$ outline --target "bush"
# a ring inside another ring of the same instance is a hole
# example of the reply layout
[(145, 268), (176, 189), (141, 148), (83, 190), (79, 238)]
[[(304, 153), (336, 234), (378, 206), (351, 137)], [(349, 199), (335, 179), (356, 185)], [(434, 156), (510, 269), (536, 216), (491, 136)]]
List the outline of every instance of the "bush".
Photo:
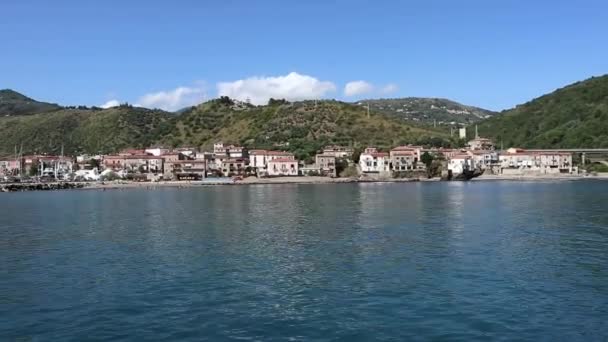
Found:
[(337, 174), (341, 177), (347, 178), (358, 177), (359, 174), (357, 169), (355, 165), (351, 165), (347, 167), (341, 172)]

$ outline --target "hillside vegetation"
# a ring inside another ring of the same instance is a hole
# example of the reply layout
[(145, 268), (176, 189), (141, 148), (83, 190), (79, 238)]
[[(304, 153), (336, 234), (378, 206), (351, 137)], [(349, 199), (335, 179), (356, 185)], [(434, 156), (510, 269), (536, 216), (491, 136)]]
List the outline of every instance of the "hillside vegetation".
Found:
[(309, 158), (326, 144), (339, 144), (357, 147), (371, 145), (387, 148), (398, 144), (413, 143), (438, 146), (450, 146), (457, 143), (451, 140), (444, 131), (415, 127), (375, 112), (369, 117), (364, 109), (357, 105), (334, 101), (309, 101), (290, 103), (279, 99), (266, 106), (256, 106), (235, 102), (227, 98), (219, 98), (185, 110), (178, 114), (171, 114), (163, 111), (124, 106), (107, 109), (63, 109), (59, 111), (23, 116), (0, 117), (0, 156), (14, 153), (15, 145), (25, 153), (59, 153), (63, 145), (65, 154), (84, 153), (111, 153), (126, 147), (142, 147), (158, 144), (175, 147), (179, 146), (210, 147), (216, 141), (244, 145), (251, 148), (283, 149), (293, 151), (300, 158)]
[(365, 106), (369, 103), (371, 110), (404, 120), (429, 124), (448, 125), (452, 123), (456, 123), (467, 124), (477, 122), (496, 114), (495, 112), (476, 107), (464, 105), (450, 100), (437, 98), (421, 98), (411, 97), (409, 98), (385, 99), (364, 100), (358, 103)]
[(144, 147), (154, 142), (157, 138), (157, 133), (163, 123), (168, 120), (169, 114), (161, 111), (127, 106), (122, 106), (103, 110), (91, 110), (65, 109), (53, 112), (22, 116), (0, 117), (0, 155), (9, 155), (14, 154), (15, 146), (24, 153), (60, 153), (63, 145), (65, 154), (84, 153), (108, 153), (127, 147)]
[(60, 110), (62, 107), (58, 105), (36, 101), (19, 93), (9, 89), (0, 90), (0, 116), (15, 116), (49, 112)]
[(499, 145), (502, 141), (504, 146), (515, 146), (541, 148), (547, 148), (608, 147), (608, 75), (596, 77), (570, 85), (538, 98), (479, 123), (479, 131), (481, 135), (493, 138)]
[(205, 103), (184, 112), (175, 118), (171, 130), (164, 132), (160, 142), (175, 146), (179, 145), (208, 146), (218, 140), (259, 148), (282, 148), (295, 152), (297, 156), (304, 158), (310, 156), (326, 144), (338, 144), (347, 146), (362, 147), (369, 145), (387, 148), (398, 144), (415, 143), (430, 145), (448, 146), (453, 144), (446, 133), (438, 130), (426, 129), (412, 126), (378, 113), (367, 116), (366, 110), (357, 105), (336, 101), (306, 101), (290, 103), (283, 101), (275, 101), (271, 105), (255, 107), (241, 104), (237, 109), (231, 100), (224, 98)]

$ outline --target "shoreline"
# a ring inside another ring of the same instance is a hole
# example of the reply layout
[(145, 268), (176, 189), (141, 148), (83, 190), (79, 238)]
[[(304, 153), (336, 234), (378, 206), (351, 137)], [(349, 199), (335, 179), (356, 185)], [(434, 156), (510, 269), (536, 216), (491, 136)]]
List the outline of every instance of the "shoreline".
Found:
[[(149, 182), (116, 181), (108, 182), (63, 182), (41, 183), (12, 183), (0, 184), (0, 192), (48, 191), (65, 190), (90, 190), (132, 189), (179, 188), (207, 187), (216, 186), (271, 185), (300, 184), (324, 184), (369, 183), (400, 183), (423, 182), (449, 182), (438, 178), (430, 178), (376, 179), (346, 178), (311, 177), (299, 177), (258, 178), (251, 177), (238, 181), (209, 179), (201, 181), (171, 181)], [(590, 180), (603, 180), (608, 181), (608, 173), (595, 175), (508, 175), (483, 175), (470, 180), (474, 182), (501, 181), (524, 181), (528, 182), (539, 181), (567, 181)]]
[(550, 180), (555, 181), (563, 181), (586, 180), (608, 180), (608, 174), (586, 175), (555, 174), (555, 175), (546, 174), (542, 175), (482, 175), (478, 177), (471, 179), (471, 181), (539, 181), (546, 181)]

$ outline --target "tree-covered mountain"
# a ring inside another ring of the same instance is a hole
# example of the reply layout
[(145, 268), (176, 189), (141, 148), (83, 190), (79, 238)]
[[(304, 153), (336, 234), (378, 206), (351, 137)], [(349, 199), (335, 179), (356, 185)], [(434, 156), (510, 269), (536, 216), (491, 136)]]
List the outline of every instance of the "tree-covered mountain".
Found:
[(480, 121), (496, 114), (495, 112), (476, 107), (464, 105), (450, 100), (438, 98), (422, 98), (411, 97), (407, 98), (385, 99), (378, 99), (364, 100), (357, 103), (365, 107), (369, 104), (370, 110), (398, 118), (405, 121), (420, 122), (428, 124), (446, 125), (459, 124), (468, 124)]
[(405, 123), (380, 113), (373, 113), (368, 117), (365, 109), (358, 105), (335, 101), (303, 101), (290, 103), (282, 100), (271, 101), (267, 106), (256, 106), (235, 102), (226, 98), (222, 98), (204, 103), (180, 114), (173, 119), (170, 131), (163, 132), (160, 142), (170, 145), (208, 146), (218, 140), (259, 148), (280, 148), (292, 151), (302, 158), (314, 154), (318, 149), (327, 144), (338, 144), (347, 146), (362, 147), (369, 145), (388, 147), (399, 144), (412, 143), (447, 146), (455, 143), (443, 131), (417, 127)]
[(510, 146), (545, 148), (608, 147), (608, 74), (600, 77), (594, 77), (562, 88), (481, 122), (478, 124), (480, 134), (494, 139), (498, 144), (502, 143), (505, 147)]
[(220, 140), (226, 143), (242, 144), (251, 148), (265, 148), (286, 149), (294, 152), (301, 158), (309, 157), (326, 144), (339, 144), (361, 147), (372, 145), (386, 148), (397, 144), (414, 143), (441, 146), (457, 144), (444, 131), (417, 127), (379, 113), (373, 113), (368, 117), (366, 110), (357, 105), (336, 101), (306, 101), (290, 103), (282, 100), (271, 101), (267, 106), (253, 106), (223, 97), (189, 108), (178, 114), (123, 105), (108, 109), (64, 109), (53, 112), (21, 116), (0, 117), (0, 155), (11, 155), (16, 146), (25, 153), (59, 153), (63, 145), (65, 154), (84, 153), (111, 153), (126, 147), (143, 147), (151, 145), (210, 147), (214, 142)]
[(60, 153), (63, 146), (65, 154), (85, 153), (106, 153), (113, 152), (126, 147), (144, 147), (155, 142), (162, 124), (168, 121), (169, 114), (163, 111), (125, 106), (121, 106), (103, 110), (85, 109), (64, 109), (53, 112), (19, 116), (0, 117), (0, 155), (13, 155), (16, 148), (24, 153)]
[(17, 92), (9, 89), (2, 89), (0, 92), (0, 116), (11, 116), (26, 115), (56, 111), (61, 109), (61, 106), (54, 104), (36, 101)]

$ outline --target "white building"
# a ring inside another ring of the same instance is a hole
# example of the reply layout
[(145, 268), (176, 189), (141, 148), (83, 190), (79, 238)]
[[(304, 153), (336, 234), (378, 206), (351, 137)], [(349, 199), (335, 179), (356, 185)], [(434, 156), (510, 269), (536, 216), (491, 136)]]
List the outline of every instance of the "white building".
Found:
[(145, 154), (147, 154), (152, 155), (157, 157), (168, 153), (170, 152), (170, 149), (169, 149), (162, 147), (152, 147), (144, 150)]
[(500, 170), (501, 174), (552, 174), (561, 173), (566, 174), (574, 172), (571, 153), (555, 151), (544, 151), (540, 150), (532, 151), (528, 151), (518, 148), (509, 148), (507, 152), (499, 156)]
[(421, 169), (425, 168), (424, 164), (420, 162), (422, 150), (422, 146), (401, 146), (394, 148), (389, 152), (391, 167), (392, 171), (409, 171)]
[(456, 154), (451, 157), (448, 162), (448, 171), (451, 171), (452, 175), (455, 176), (461, 174), (465, 171), (473, 170), (473, 160), (471, 156), (462, 152), (461, 154)]
[(268, 176), (298, 176), (298, 161), (292, 158), (276, 158), (269, 161), (267, 167), (267, 172)]
[(376, 148), (372, 148), (368, 147), (360, 156), (359, 165), (362, 173), (367, 174), (379, 174), (386, 175), (390, 174), (390, 160), (389, 153), (383, 152), (378, 152)]
[(473, 167), (479, 169), (484, 170), (489, 169), (493, 165), (499, 164), (499, 157), (497, 152), (490, 150), (471, 150), (466, 152), (472, 159), (473, 163)]
[(88, 170), (84, 169), (78, 170), (74, 172), (74, 176), (76, 179), (81, 178), (87, 181), (97, 181), (100, 179), (100, 175), (97, 168), (95, 168)]
[(267, 174), (268, 168), (268, 163), (274, 159), (283, 158), (288, 158), (295, 159), (293, 154), (288, 152), (280, 151), (258, 150), (250, 150), (249, 153), (250, 166), (256, 169), (258, 176), (262, 176)]

